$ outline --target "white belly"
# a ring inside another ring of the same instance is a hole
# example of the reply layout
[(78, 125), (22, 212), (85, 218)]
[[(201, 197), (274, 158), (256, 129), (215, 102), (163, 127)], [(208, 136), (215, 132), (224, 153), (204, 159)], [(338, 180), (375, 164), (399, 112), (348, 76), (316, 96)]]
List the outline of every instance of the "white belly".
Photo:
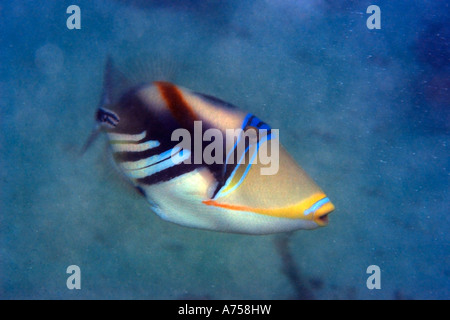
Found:
[(196, 170), (168, 181), (148, 186), (141, 186), (145, 191), (153, 210), (163, 219), (169, 221), (185, 226), (211, 230), (236, 233), (255, 234), (267, 234), (279, 232), (293, 231), (299, 229), (312, 229), (318, 227), (314, 222), (298, 219), (281, 218), (244, 211), (239, 211), (227, 209), (215, 206), (209, 206), (201, 202), (204, 200), (208, 200), (211, 193), (213, 177), (207, 170)]

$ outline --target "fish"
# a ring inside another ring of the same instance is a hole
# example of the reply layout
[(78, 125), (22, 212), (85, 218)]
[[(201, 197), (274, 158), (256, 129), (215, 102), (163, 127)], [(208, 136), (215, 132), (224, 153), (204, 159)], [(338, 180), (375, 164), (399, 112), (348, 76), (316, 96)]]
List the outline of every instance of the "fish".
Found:
[(170, 82), (156, 80), (133, 85), (117, 91), (113, 81), (115, 69), (112, 57), (107, 58), (104, 70), (103, 88), (99, 105), (95, 113), (95, 127), (82, 151), (87, 149), (101, 132), (106, 134), (110, 151), (119, 170), (141, 195), (145, 197), (153, 211), (163, 219), (186, 227), (223, 232), (254, 235), (270, 234), (322, 227), (328, 225), (328, 216), (335, 208), (325, 193), (306, 173), (279, 142), (279, 130), (272, 128), (258, 117), (214, 96), (196, 92)]

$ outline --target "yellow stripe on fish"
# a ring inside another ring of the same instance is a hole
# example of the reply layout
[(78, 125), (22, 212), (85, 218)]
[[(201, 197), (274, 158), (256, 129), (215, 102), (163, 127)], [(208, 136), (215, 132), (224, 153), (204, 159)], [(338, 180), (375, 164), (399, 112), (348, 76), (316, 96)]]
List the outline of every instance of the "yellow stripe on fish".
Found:
[(204, 200), (203, 203), (210, 206), (214, 206), (235, 211), (246, 211), (261, 214), (282, 218), (299, 219), (302, 215), (304, 219), (314, 221), (320, 226), (324, 226), (328, 223), (327, 214), (334, 210), (334, 206), (326, 196), (325, 194), (319, 194), (315, 194), (308, 198), (294, 205), (280, 208), (258, 208), (236, 205), (232, 205), (221, 203), (215, 200)]

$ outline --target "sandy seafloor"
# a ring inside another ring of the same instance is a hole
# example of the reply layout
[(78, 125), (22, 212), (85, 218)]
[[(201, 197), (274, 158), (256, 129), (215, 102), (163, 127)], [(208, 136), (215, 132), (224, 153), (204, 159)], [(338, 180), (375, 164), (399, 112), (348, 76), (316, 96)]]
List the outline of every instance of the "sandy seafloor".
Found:
[[(308, 1), (304, 0), (226, 1), (173, 1), (171, 5), (147, 1), (0, 1), (0, 299), (301, 299), (300, 287), (313, 299), (450, 299), (449, 174), (450, 85), (449, 8), (445, 1)], [(77, 156), (93, 125), (93, 115), (100, 99), (103, 66), (108, 53), (120, 61), (138, 55), (148, 57), (158, 74), (186, 87), (222, 98), (255, 114), (279, 130), (282, 143), (328, 195), (336, 207), (327, 227), (311, 231), (298, 231), (289, 238), (290, 274), (276, 236), (245, 236), (189, 229), (164, 221), (151, 211), (147, 203), (118, 177), (105, 152), (105, 139), (99, 139), (83, 157)], [(66, 289), (66, 268), (73, 263), (81, 268), (81, 290)], [(76, 3), (81, 9), (81, 30), (66, 29), (67, 7)], [(381, 30), (368, 30), (366, 8), (373, 3), (381, 8)], [(381, 290), (369, 290), (366, 286), (368, 265), (381, 267)], [(301, 283), (292, 282), (294, 272)]]

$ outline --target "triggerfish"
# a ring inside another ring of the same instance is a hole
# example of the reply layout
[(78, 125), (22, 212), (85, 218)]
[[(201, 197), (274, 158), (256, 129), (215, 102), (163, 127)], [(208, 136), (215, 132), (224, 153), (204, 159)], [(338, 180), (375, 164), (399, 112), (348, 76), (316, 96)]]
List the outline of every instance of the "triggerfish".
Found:
[(293, 159), (279, 143), (278, 130), (273, 129), (259, 118), (215, 97), (195, 92), (165, 81), (157, 81), (131, 86), (114, 95), (112, 59), (108, 58), (105, 68), (103, 88), (100, 104), (95, 114), (96, 127), (87, 144), (91, 143), (98, 132), (105, 132), (116, 165), (126, 178), (149, 202), (153, 211), (163, 219), (185, 226), (202, 229), (245, 234), (267, 234), (305, 229), (313, 229), (328, 224), (328, 215), (335, 207), (326, 195)]

